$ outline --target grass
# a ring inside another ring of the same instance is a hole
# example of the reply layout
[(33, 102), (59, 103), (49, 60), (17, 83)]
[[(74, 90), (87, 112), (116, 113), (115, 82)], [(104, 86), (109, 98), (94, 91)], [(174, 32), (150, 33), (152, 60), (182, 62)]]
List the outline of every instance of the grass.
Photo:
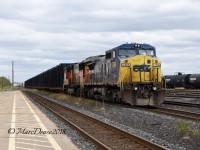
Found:
[(10, 87), (6, 87), (2, 88), (4, 89), (0, 88), (0, 92), (7, 91), (11, 91), (13, 89)]
[(200, 137), (200, 122), (199, 120), (198, 127), (195, 127), (197, 128), (193, 130), (193, 135), (197, 137)]
[(179, 133), (182, 135), (188, 135), (191, 130), (191, 126), (188, 122), (182, 121), (180, 121), (176, 123), (177, 128)]
[(111, 107), (111, 111), (115, 114), (117, 113), (117, 109), (115, 107)]
[[(46, 95), (50, 92), (44, 90), (40, 90), (39, 92), (42, 94)], [(38, 91), (38, 90), (33, 89), (35, 90), (33, 91)]]
[(105, 107), (103, 102), (101, 103), (100, 103), (95, 100), (79, 97), (71, 96), (66, 94), (58, 93), (50, 93), (46, 91), (38, 91), (42, 94), (48, 95), (49, 97), (59, 100), (67, 101), (68, 103), (77, 105), (81, 105), (85, 107), (89, 107), (93, 108), (94, 111), (103, 111), (103, 112), (105, 111)]
[(195, 137), (200, 137), (200, 123), (199, 121), (197, 128), (196, 126), (194, 130), (194, 127), (193, 130), (191, 126), (188, 122), (184, 121), (180, 121), (176, 123), (176, 124), (179, 134), (183, 136), (183, 139), (188, 139), (190, 138), (189, 135), (193, 135)]
[(200, 137), (200, 129), (196, 130), (194, 130), (193, 133), (194, 136), (199, 137)]

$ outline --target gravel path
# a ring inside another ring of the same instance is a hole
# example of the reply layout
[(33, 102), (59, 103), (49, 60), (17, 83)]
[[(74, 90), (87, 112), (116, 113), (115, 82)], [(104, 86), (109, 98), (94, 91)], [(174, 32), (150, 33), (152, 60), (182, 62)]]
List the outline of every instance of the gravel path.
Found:
[[(200, 137), (200, 122), (190, 121), (160, 114), (152, 113), (154, 112), (143, 111), (138, 108), (134, 108), (127, 106), (123, 105), (103, 103), (99, 101), (85, 99), (76, 97), (72, 97), (71, 100), (67, 95), (68, 100), (64, 100), (63, 98), (51, 98), (52, 101), (58, 102), (68, 107), (72, 108), (88, 115), (105, 122), (117, 127), (134, 134), (161, 145), (173, 150), (174, 149), (187, 149), (198, 150), (200, 146), (200, 141), (199, 143)], [(189, 128), (190, 128), (189, 132), (183, 132), (184, 136), (177, 130), (181, 129), (177, 127), (178, 122), (180, 124), (189, 124)], [(49, 93), (45, 93), (46, 96), (49, 96)]]

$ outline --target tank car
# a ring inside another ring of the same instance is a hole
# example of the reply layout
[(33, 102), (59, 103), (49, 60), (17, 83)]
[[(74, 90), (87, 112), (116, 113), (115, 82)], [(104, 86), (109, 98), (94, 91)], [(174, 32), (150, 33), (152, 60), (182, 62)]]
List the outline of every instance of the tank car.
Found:
[(188, 86), (193, 89), (200, 89), (200, 74), (191, 74), (189, 77), (189, 85)]
[(174, 84), (174, 78), (175, 80), (174, 75), (166, 75), (165, 74), (164, 79), (166, 83), (166, 88), (174, 88), (175, 87)]
[[(74, 74), (75, 70), (74, 64), (65, 68), (64, 88), (67, 93), (73, 93), (77, 95), (94, 98), (127, 103), (136, 106), (154, 106), (158, 105), (162, 103), (164, 99), (164, 93), (162, 79), (161, 74), (161, 64), (160, 60), (156, 57), (156, 51), (154, 47), (148, 44), (142, 44), (133, 43), (129, 44), (123, 44), (110, 50), (106, 51), (104, 55), (90, 57), (77, 64), (77, 74)], [(71, 82), (75, 77), (78, 81), (75, 83)]]
[(165, 76), (166, 86), (168, 88), (176, 88), (180, 87), (187, 88), (189, 84), (189, 80), (190, 74), (184, 74), (186, 75), (180, 74), (176, 74), (178, 75), (167, 75)]

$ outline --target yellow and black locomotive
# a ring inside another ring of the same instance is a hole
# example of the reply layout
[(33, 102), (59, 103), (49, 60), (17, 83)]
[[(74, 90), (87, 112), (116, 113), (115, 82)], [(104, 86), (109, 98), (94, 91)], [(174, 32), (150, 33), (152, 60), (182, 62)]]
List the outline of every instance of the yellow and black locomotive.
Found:
[(63, 87), (66, 92), (69, 93), (81, 96), (112, 101), (128, 103), (134, 106), (154, 106), (158, 105), (162, 103), (164, 99), (164, 91), (162, 85), (163, 85), (162, 81), (161, 64), (160, 60), (156, 57), (156, 51), (154, 47), (148, 44), (142, 44), (133, 43), (129, 44), (123, 44), (110, 50), (106, 51), (105, 55), (96, 56), (90, 57), (86, 59), (79, 63), (75, 63), (70, 65), (65, 68), (64, 75), (64, 80)]

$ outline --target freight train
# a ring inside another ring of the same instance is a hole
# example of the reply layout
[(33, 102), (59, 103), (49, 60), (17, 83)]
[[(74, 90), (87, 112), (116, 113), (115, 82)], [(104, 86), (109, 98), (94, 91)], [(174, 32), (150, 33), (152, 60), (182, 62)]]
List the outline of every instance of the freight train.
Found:
[(62, 63), (44, 72), (29, 79), (24, 83), (24, 87), (28, 88), (32, 88), (48, 90), (57, 91), (62, 91), (63, 89), (64, 70), (64, 68), (72, 64), (70, 63)]
[(187, 89), (200, 89), (200, 74), (185, 74), (179, 73), (175, 75), (168, 75), (164, 76), (166, 84), (166, 88), (179, 88), (181, 87)]
[[(159, 105), (163, 102), (164, 98), (163, 80), (162, 79), (161, 64), (160, 60), (156, 57), (156, 51), (154, 47), (148, 44), (127, 43), (119, 46), (106, 51), (105, 55), (101, 55), (89, 57), (82, 61), (82, 62), (70, 64), (65, 64), (64, 72), (57, 72), (63, 75), (63, 79), (62, 90), (69, 94), (86, 97), (111, 101), (127, 103), (136, 106), (155, 106)], [(25, 81), (25, 87), (30, 88), (43, 88), (41, 89), (54, 88), (49, 85), (46, 86), (47, 82), (43, 83), (44, 79), (37, 79), (41, 81), (40, 82), (34, 79), (38, 77), (37, 76)], [(53, 76), (51, 80), (55, 80)], [(44, 76), (42, 73), (40, 77)], [(42, 84), (38, 83), (42, 82)]]

